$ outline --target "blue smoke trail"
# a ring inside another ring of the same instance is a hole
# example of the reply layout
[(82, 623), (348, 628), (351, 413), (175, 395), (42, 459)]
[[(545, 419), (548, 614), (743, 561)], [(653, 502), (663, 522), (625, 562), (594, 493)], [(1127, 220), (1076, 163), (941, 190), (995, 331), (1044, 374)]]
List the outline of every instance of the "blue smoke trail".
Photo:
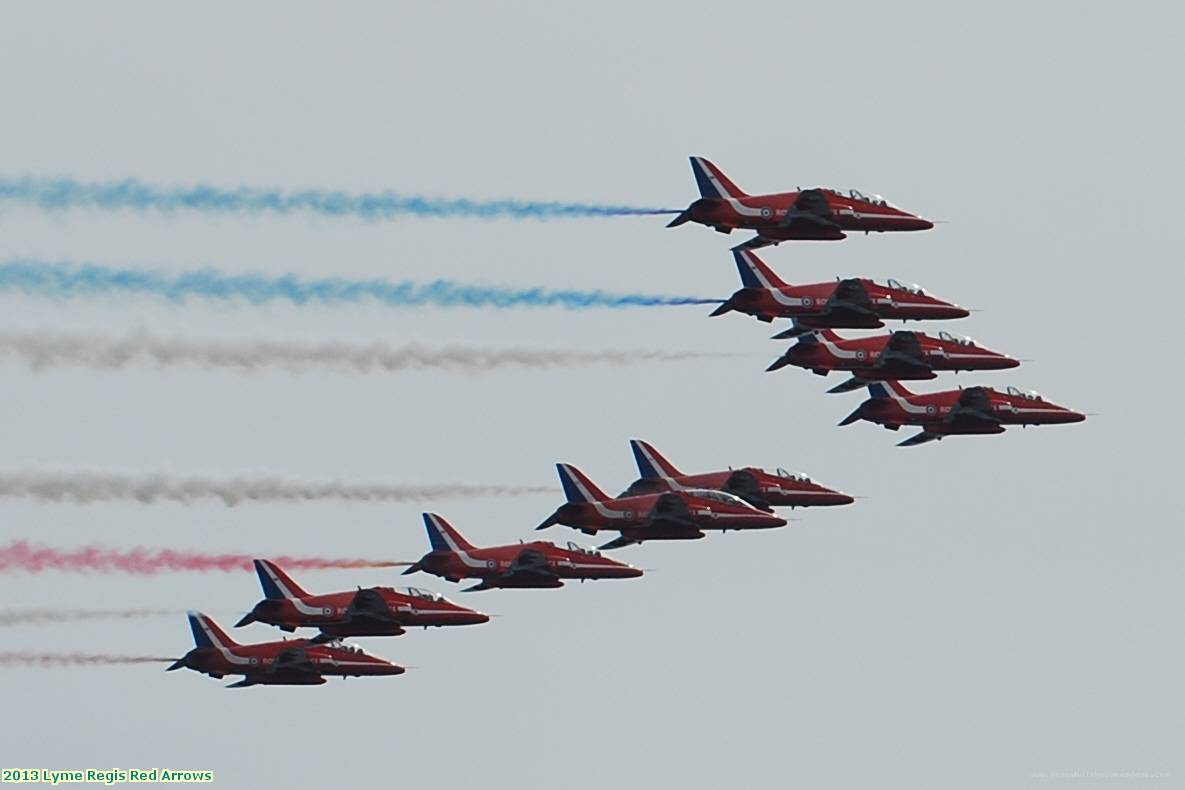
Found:
[(720, 303), (718, 299), (534, 288), (523, 289), (493, 286), (468, 285), (446, 280), (426, 282), (327, 278), (306, 280), (294, 276), (232, 275), (209, 269), (173, 274), (133, 269), (110, 268), (98, 265), (48, 262), (34, 259), (17, 259), (0, 263), (0, 291), (14, 291), (56, 297), (120, 294), (153, 295), (180, 302), (192, 297), (223, 300), (242, 299), (254, 304), (281, 301), (302, 305), (311, 303), (334, 304), (374, 301), (392, 307), (559, 307), (569, 309), (670, 306)]
[(133, 179), (113, 182), (80, 182), (69, 178), (57, 179), (34, 177), (0, 177), (0, 201), (26, 203), (49, 209), (88, 208), (173, 211), (178, 210), (245, 214), (306, 212), (333, 217), (353, 216), (368, 220), (388, 219), (400, 216), (536, 219), (670, 214), (679, 210), (595, 204), (501, 200), (448, 199), (399, 194), (391, 191), (355, 194), (323, 190), (288, 191), (245, 187), (229, 190), (203, 185), (188, 187), (162, 187), (145, 184)]

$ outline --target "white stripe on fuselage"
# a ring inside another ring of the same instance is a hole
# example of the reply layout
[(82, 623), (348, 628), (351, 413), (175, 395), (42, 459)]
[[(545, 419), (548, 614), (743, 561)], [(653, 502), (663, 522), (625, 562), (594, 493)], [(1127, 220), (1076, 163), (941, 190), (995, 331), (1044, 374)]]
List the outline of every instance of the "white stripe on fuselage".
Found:
[(893, 401), (904, 411), (909, 414), (926, 414), (928, 411), (928, 406), (914, 404), (889, 386), (885, 385), (885, 389)]

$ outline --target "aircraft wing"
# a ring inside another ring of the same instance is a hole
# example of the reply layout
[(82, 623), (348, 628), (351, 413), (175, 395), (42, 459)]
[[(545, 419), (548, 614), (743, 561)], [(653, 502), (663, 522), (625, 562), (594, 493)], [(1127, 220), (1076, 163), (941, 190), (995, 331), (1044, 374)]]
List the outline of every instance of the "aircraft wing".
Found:
[(846, 314), (861, 317), (875, 317), (876, 315), (872, 308), (872, 303), (863, 282), (854, 278), (840, 281), (820, 312), (824, 315)]
[(523, 549), (514, 559), (504, 574), (504, 578), (527, 579), (554, 579), (558, 577), (544, 555), (536, 549)]
[(639, 543), (636, 539), (620, 536), (598, 547), (598, 550), (612, 550)]
[(375, 624), (398, 624), (397, 618), (392, 614), (386, 601), (376, 589), (369, 588), (367, 589), (359, 589), (352, 600), (345, 614), (345, 623), (350, 624), (366, 623)]
[(999, 424), (999, 419), (993, 412), (990, 398), (982, 387), (971, 387), (963, 391), (958, 401), (945, 418), (947, 423), (962, 422), (986, 423)]
[(876, 364), (877, 368), (890, 367), (909, 367), (930, 371), (931, 366), (925, 357), (915, 334), (910, 331), (898, 331), (892, 333)]
[(764, 497), (756, 478), (751, 472), (744, 470), (736, 470), (731, 473), (724, 484), (724, 491), (735, 495), (758, 508), (772, 512), (768, 502)]
[(658, 497), (643, 526), (671, 526), (690, 529), (697, 529), (685, 500), (681, 497), (671, 492)]
[(307, 653), (302, 647), (290, 647), (280, 651), (273, 662), (265, 670), (268, 675), (301, 676), (321, 675), (319, 671), (309, 658)]
[(896, 446), (914, 446), (926, 443), (934, 440), (941, 439), (940, 435), (923, 431), (901, 442)]
[(761, 235), (757, 235), (731, 249), (734, 250), (740, 249), (755, 250), (778, 244), (778, 240), (772, 239)]
[(807, 226), (822, 227), (832, 229), (839, 229), (839, 225), (835, 222), (832, 211), (825, 196), (819, 189), (809, 189), (801, 192), (793, 205), (780, 223), (783, 228), (790, 228)]

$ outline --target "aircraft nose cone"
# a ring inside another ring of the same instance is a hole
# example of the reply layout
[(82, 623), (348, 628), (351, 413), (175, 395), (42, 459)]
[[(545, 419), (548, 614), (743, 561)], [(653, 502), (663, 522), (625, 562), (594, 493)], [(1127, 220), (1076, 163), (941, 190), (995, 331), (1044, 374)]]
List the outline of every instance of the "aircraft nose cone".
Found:
[(853, 504), (855, 501), (854, 497), (841, 492), (833, 492), (832, 496), (828, 498), (828, 504), (837, 505), (846, 505)]
[(784, 526), (788, 524), (788, 521), (784, 518), (778, 516), (770, 515), (765, 518), (763, 522), (766, 526), (775, 528)]
[(474, 611), (466, 612), (462, 619), (463, 624), (482, 624), (490, 621), (490, 617), (486, 614)]
[(1074, 423), (1085, 421), (1087, 415), (1071, 410), (1067, 410), (1065, 422)]
[(971, 315), (970, 311), (957, 305), (951, 305), (949, 306), (948, 314), (950, 318), (963, 318), (968, 317)]
[(633, 578), (642, 577), (644, 570), (627, 565), (626, 564), (622, 569), (622, 578)]
[(920, 217), (915, 217), (917, 230), (928, 230), (933, 228), (934, 224), (933, 222)]

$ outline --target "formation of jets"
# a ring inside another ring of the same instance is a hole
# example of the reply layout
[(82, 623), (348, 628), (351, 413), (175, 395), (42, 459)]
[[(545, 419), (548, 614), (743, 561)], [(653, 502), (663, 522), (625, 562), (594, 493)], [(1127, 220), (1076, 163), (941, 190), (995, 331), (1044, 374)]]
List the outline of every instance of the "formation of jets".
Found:
[(843, 393), (867, 387), (871, 396), (839, 425), (865, 420), (895, 431), (906, 425), (922, 429), (899, 446), (918, 445), (948, 436), (1003, 433), (1007, 425), (1039, 425), (1080, 422), (1086, 415), (1011, 386), (1002, 391), (982, 386), (924, 394), (911, 393), (899, 382), (935, 379), (940, 372), (1003, 370), (1018, 366), (1020, 361), (944, 331), (934, 336), (913, 330), (864, 337), (844, 338), (832, 330), (882, 329), (887, 321), (953, 320), (969, 316), (971, 311), (928, 293), (921, 287), (891, 279), (881, 283), (865, 277), (838, 278), (827, 282), (793, 285), (783, 281), (753, 250), (791, 240), (842, 240), (848, 231), (879, 232), (928, 230), (934, 223), (888, 204), (882, 197), (822, 188), (752, 196), (740, 190), (717, 166), (703, 157), (691, 157), (691, 168), (702, 196), (669, 223), (670, 228), (694, 221), (723, 233), (744, 228), (758, 233), (732, 250), (743, 286), (710, 313), (714, 317), (737, 311), (765, 322), (789, 318), (790, 326), (772, 337), (798, 341), (766, 369), (771, 372), (791, 365), (825, 376), (836, 370), (851, 376), (828, 392)]
[[(843, 393), (867, 387), (871, 396), (839, 423), (843, 426), (865, 420), (895, 431), (907, 425), (921, 430), (899, 445), (917, 445), (953, 435), (999, 434), (1008, 426), (1081, 422), (1086, 415), (1010, 386), (1003, 391), (980, 385), (924, 394), (909, 392), (901, 382), (933, 380), (942, 372), (1003, 370), (1019, 366), (1018, 360), (942, 330), (935, 335), (907, 329), (862, 337), (842, 337), (833, 330), (877, 330), (888, 321), (954, 320), (969, 316), (968, 310), (905, 282), (854, 277), (794, 286), (782, 280), (753, 250), (791, 240), (842, 240), (848, 232), (926, 231), (934, 223), (892, 206), (879, 196), (817, 187), (761, 196), (744, 193), (716, 166), (702, 157), (690, 158), (701, 196), (669, 223), (669, 228), (693, 221), (724, 233), (747, 228), (757, 234), (732, 250), (743, 286), (720, 304), (711, 316), (738, 312), (767, 323), (788, 318), (791, 326), (772, 337), (797, 341), (766, 370), (795, 366), (824, 377), (835, 371), (850, 376), (828, 392)], [(608, 532), (615, 536), (595, 550), (570, 541), (564, 547), (542, 540), (484, 547), (475, 546), (438, 513), (423, 513), (430, 550), (406, 568), (403, 574), (428, 573), (453, 583), (475, 580), (464, 592), (512, 588), (559, 588), (567, 581), (638, 578), (645, 572), (602, 552), (651, 541), (698, 540), (713, 531), (774, 529), (788, 524), (774, 508), (851, 505), (853, 497), (799, 474), (749, 467), (683, 474), (647, 442), (630, 441), (640, 476), (622, 493), (611, 497), (573, 464), (556, 464), (565, 501), (535, 529), (562, 525), (592, 536)], [(342, 641), (350, 637), (400, 636), (409, 629), (488, 623), (489, 616), (418, 588), (375, 587), (324, 594), (306, 593), (276, 562), (260, 559), (254, 562), (264, 596), (235, 626), (263, 623), (283, 630), (316, 629), (314, 637), (243, 645), (232, 640), (210, 617), (196, 611), (188, 614), (195, 646), (167, 669), (188, 668), (214, 677), (243, 676), (233, 687), (260, 685), (321, 685), (330, 677), (399, 675), (406, 669)]]
[[(403, 570), (404, 575), (426, 573), (452, 582), (477, 581), (462, 592), (515, 588), (558, 588), (568, 581), (638, 578), (645, 571), (602, 552), (648, 541), (702, 539), (707, 531), (766, 529), (788, 524), (773, 508), (851, 505), (853, 497), (814, 481), (806, 475), (749, 467), (694, 474), (682, 474), (647, 441), (630, 441), (640, 476), (621, 495), (609, 496), (572, 465), (557, 464), (566, 502), (536, 529), (563, 523), (589, 534), (612, 532), (618, 536), (596, 549), (568, 541), (564, 547), (542, 540), (484, 547), (475, 546), (439, 513), (422, 514), (430, 550)], [(187, 668), (214, 677), (242, 675), (232, 687), (263, 685), (320, 685), (330, 676), (397, 675), (405, 669), (342, 641), (351, 637), (400, 636), (410, 629), (488, 623), (489, 616), (419, 588), (375, 587), (313, 595), (303, 589), (274, 561), (256, 558), (254, 565), (264, 596), (234, 626), (241, 627), (260, 622), (290, 633), (303, 628), (318, 631), (313, 637), (247, 645), (236, 643), (207, 615), (192, 611), (188, 617), (196, 646), (167, 669)]]

